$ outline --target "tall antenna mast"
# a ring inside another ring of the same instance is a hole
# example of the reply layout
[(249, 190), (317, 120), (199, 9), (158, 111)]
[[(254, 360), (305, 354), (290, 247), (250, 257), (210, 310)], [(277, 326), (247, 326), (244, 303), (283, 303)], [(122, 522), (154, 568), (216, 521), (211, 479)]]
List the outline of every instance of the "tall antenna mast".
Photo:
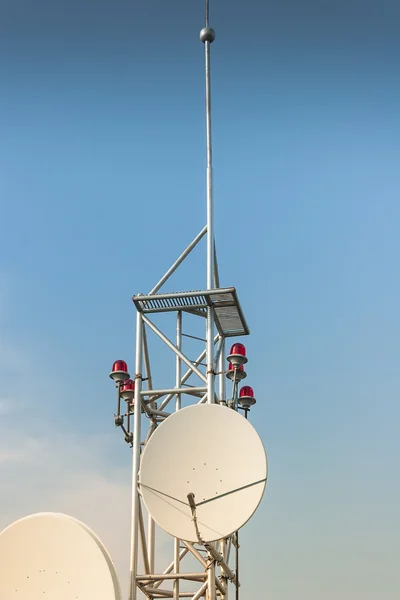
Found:
[[(262, 444), (253, 428), (237, 411), (242, 409), (246, 414), (255, 402), (253, 390), (248, 386), (238, 387), (245, 377), (246, 349), (242, 343), (234, 343), (227, 358), (225, 354), (225, 338), (249, 335), (249, 330), (234, 287), (220, 288), (214, 231), (211, 111), (211, 79), (210, 56), (215, 33), (210, 26), (209, 0), (205, 0), (205, 27), (199, 32), (205, 51), (206, 181), (207, 223), (147, 295), (137, 294), (132, 297), (136, 310), (135, 373), (131, 380), (126, 361), (115, 361), (110, 376), (117, 386), (117, 407), (114, 419), (132, 450), (132, 486), (130, 584), (129, 600), (152, 598), (228, 600), (229, 589), (234, 587), (237, 599), (239, 590), (238, 539), (237, 532), (252, 515), (260, 502), (266, 482), (267, 464)], [(202, 290), (164, 293), (161, 289), (198, 244), (206, 236), (206, 289)], [(154, 390), (152, 366), (159, 364), (159, 355), (152, 363), (147, 334), (156, 335), (170, 350), (176, 359), (165, 386)], [(159, 526), (172, 535), (171, 561), (158, 574), (155, 568), (157, 555), (160, 550), (156, 533)], [(151, 319), (154, 313), (168, 319), (176, 315), (176, 338), (172, 341)], [(237, 434), (243, 427), (244, 452), (254, 443), (254, 451), (250, 459), (251, 468), (244, 464), (242, 451), (237, 455)], [(205, 338), (198, 338), (198, 330), (190, 330), (194, 316), (205, 320)], [(188, 573), (184, 559), (187, 554), (196, 560), (197, 569)], [(194, 361), (193, 340), (203, 343), (203, 348)], [(232, 383), (230, 399), (226, 398), (226, 379)]]
[[(214, 226), (213, 193), (212, 141), (211, 120), (211, 82), (210, 63), (211, 45), (215, 38), (215, 32), (209, 25), (209, 0), (205, 0), (205, 26), (200, 33), (200, 38), (205, 47), (205, 75), (206, 109), (206, 183), (207, 205), (207, 289), (212, 290), (215, 284), (214, 278), (215, 270), (215, 249)], [(207, 313), (207, 373), (208, 379), (207, 383), (208, 401), (211, 404), (214, 400), (214, 344), (213, 340), (214, 320), (214, 314), (213, 307), (209, 306)]]
[(214, 286), (214, 226), (213, 203), (213, 178), (212, 155), (211, 107), (211, 68), (210, 64), (211, 44), (215, 39), (215, 32), (209, 25), (209, 0), (206, 0), (206, 18), (205, 16), (206, 26), (200, 31), (200, 38), (205, 47), (205, 81), (206, 103), (206, 151), (207, 189), (207, 264), (207, 289), (212, 289)]

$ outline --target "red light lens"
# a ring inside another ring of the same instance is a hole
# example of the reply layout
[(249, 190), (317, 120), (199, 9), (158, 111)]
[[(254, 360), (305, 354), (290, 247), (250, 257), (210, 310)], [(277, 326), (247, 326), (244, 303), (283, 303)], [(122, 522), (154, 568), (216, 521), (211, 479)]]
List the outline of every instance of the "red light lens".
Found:
[(112, 368), (112, 372), (120, 371), (129, 373), (128, 372), (128, 367), (126, 362), (122, 360), (119, 360), (115, 361)]
[(240, 397), (249, 397), (254, 398), (254, 392), (252, 387), (248, 386), (245, 386), (241, 388), (240, 393)]
[(246, 356), (246, 349), (244, 345), (240, 343), (235, 343), (231, 348), (230, 354), (233, 355), (237, 355)]

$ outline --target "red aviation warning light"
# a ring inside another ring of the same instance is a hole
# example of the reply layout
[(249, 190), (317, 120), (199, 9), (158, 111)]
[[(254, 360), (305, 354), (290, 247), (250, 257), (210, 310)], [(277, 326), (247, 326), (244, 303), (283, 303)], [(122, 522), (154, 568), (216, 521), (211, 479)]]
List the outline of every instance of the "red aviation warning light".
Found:
[(121, 383), (128, 379), (129, 379), (130, 375), (128, 371), (128, 367), (126, 362), (122, 360), (118, 360), (113, 363), (111, 374), (110, 372), (110, 378), (114, 380), (115, 383)]
[(256, 400), (254, 396), (254, 392), (252, 387), (248, 386), (245, 386), (241, 388), (238, 401), (240, 405), (243, 409), (248, 409), (256, 403)]
[(127, 401), (132, 402), (134, 398), (135, 388), (135, 383), (132, 379), (128, 379), (122, 383), (120, 389), (120, 393), (122, 398)]
[(229, 356), (228, 355), (227, 360), (234, 366), (238, 367), (245, 364), (248, 360), (246, 356), (246, 349), (244, 345), (240, 343), (236, 343), (232, 345)]
[(235, 377), (237, 382), (238, 381), (243, 380), (247, 375), (245, 371), (244, 370), (244, 364), (241, 364), (239, 367), (235, 368), (235, 366), (231, 363), (229, 363), (228, 372), (226, 373), (226, 377), (232, 381)]

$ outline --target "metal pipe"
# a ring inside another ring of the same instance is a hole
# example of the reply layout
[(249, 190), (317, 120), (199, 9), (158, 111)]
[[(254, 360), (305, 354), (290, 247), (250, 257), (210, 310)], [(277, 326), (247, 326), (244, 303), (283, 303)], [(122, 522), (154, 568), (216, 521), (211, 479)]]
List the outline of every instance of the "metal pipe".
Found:
[(203, 580), (207, 577), (205, 572), (200, 572), (198, 573), (171, 573), (167, 574), (163, 573), (159, 574), (141, 575), (136, 577), (138, 581), (152, 581), (167, 580), (180, 579), (197, 581), (199, 580)]
[(227, 588), (227, 587), (223, 585), (223, 584), (217, 576), (215, 576), (215, 584), (219, 591), (221, 596), (223, 596), (226, 594)]
[(126, 431), (127, 429), (128, 435), (131, 431), (131, 425), (130, 427), (131, 419), (131, 409), (130, 404), (131, 403), (127, 402), (127, 414), (126, 412), (127, 420), (127, 426)]
[[(155, 523), (151, 516), (149, 512), (147, 522), (147, 526), (148, 554), (149, 572), (154, 572), (155, 564)], [(149, 427), (145, 442), (145, 446), (156, 429), (156, 423), (152, 422)]]
[(186, 333), (182, 333), (182, 336), (185, 337), (193, 339), (204, 342), (206, 342), (206, 339), (198, 337), (199, 336), (194, 336)]
[[(143, 356), (147, 382), (148, 389), (151, 390), (152, 388), (152, 380), (150, 360), (148, 348), (146, 328), (143, 326)], [(151, 415), (147, 406), (143, 403), (141, 405), (149, 418), (151, 418)], [(151, 409), (155, 409), (157, 405), (153, 401), (149, 404)]]
[[(176, 347), (180, 352), (182, 349), (182, 312), (178, 310), (176, 324)], [(179, 561), (180, 545), (180, 541), (178, 538), (174, 538), (174, 568), (175, 574), (179, 574), (180, 559)], [(176, 379), (175, 383), (177, 390), (180, 388), (181, 384), (182, 369), (180, 356), (176, 356)], [(174, 600), (179, 600), (180, 591), (179, 578), (176, 578), (173, 586), (173, 596)], [(181, 408), (181, 394), (177, 392), (176, 396), (175, 411), (179, 411)]]
[[(228, 590), (227, 581), (228, 579), (224, 570), (222, 566), (220, 566), (220, 577), (222, 581), (224, 584), (225, 592), (221, 594), (221, 600), (226, 600), (227, 596), (227, 592)], [(220, 551), (224, 559), (225, 560), (226, 560), (226, 556), (227, 542), (226, 538), (225, 538), (220, 541)]]
[(225, 338), (221, 338), (220, 350), (219, 357), (219, 362), (218, 371), (220, 372), (219, 379), (219, 397), (220, 403), (226, 403), (226, 378), (224, 372), (223, 374), (224, 369), (225, 353)]
[[(149, 595), (154, 595), (154, 596), (162, 598), (163, 597), (168, 598), (172, 598), (174, 593), (170, 590), (163, 590), (159, 588), (153, 587), (146, 587), (142, 586), (141, 588), (144, 594), (145, 593), (149, 598)], [(181, 598), (192, 598), (193, 592), (181, 592), (180, 595)]]
[(142, 548), (143, 562), (144, 568), (147, 575), (151, 572), (148, 557), (147, 544), (145, 534), (144, 521), (142, 508), (140, 500), (139, 503), (139, 517), (140, 535)]
[[(175, 562), (174, 559), (164, 571), (164, 575), (170, 575), (174, 568), (174, 564)], [(179, 557), (180, 562), (186, 555), (189, 551), (187, 548), (183, 548), (180, 552)], [(154, 587), (157, 587), (161, 585), (164, 580), (158, 580), (154, 585)]]
[[(207, 178), (206, 182), (207, 188), (207, 290), (213, 289), (214, 285), (214, 227), (213, 204), (213, 184), (212, 161), (212, 148), (211, 125), (211, 92), (210, 69), (210, 49), (211, 45), (210, 41), (205, 41), (205, 78), (206, 112), (206, 153), (207, 169), (206, 174)], [(206, 0), (206, 27), (209, 27), (209, 0)]]
[[(179, 559), (181, 560), (188, 554), (189, 550), (188, 548), (182, 548), (180, 552)], [(174, 567), (174, 561), (172, 561), (169, 566), (168, 566), (164, 572), (164, 574), (170, 574)]]
[[(178, 311), (177, 315), (176, 324), (176, 346), (179, 351), (183, 350), (182, 349), (182, 312)], [(175, 384), (178, 389), (181, 387), (181, 358), (178, 356), (176, 356), (176, 379)], [(181, 398), (180, 393), (177, 392), (176, 399), (176, 404), (175, 409), (176, 411), (180, 410), (181, 406)]]
[[(215, 367), (216, 369), (218, 364), (219, 366), (219, 359), (221, 354), (223, 342), (224, 342), (224, 338), (222, 337), (221, 336), (219, 342), (215, 356)], [(217, 370), (221, 370), (223, 369), (219, 369)]]
[(175, 271), (184, 260), (190, 253), (193, 249), (205, 235), (207, 231), (207, 224), (188, 246), (175, 262), (160, 280), (153, 288), (149, 293), (149, 295), (157, 294), (157, 292), (164, 284)]
[(206, 592), (208, 586), (208, 582), (206, 581), (197, 592), (193, 595), (191, 600), (199, 600)]
[(214, 336), (214, 311), (213, 307), (208, 307), (207, 311), (206, 330), (206, 334), (207, 342), (206, 346), (207, 352), (207, 403), (215, 403), (215, 398), (214, 394), (215, 386), (214, 358), (214, 344), (213, 340)]
[(217, 254), (215, 240), (214, 241), (214, 284), (215, 288), (219, 288), (220, 286), (219, 270), (218, 265)]
[(235, 584), (237, 583), (236, 576), (225, 561), (223, 556), (216, 550), (212, 544), (208, 543), (203, 543), (208, 552), (219, 565), (222, 566), (228, 578)]
[(229, 565), (229, 561), (232, 544), (232, 536), (229, 537), (226, 554), (225, 560)]
[(117, 416), (120, 416), (121, 403), (121, 399), (120, 390), (121, 382), (118, 382), (116, 388), (117, 386)]
[(238, 411), (238, 403), (239, 381), (237, 377), (238, 369), (235, 365), (234, 369), (234, 373), (232, 389), (232, 396), (233, 406), (234, 410)]
[(143, 341), (144, 361), (147, 381), (147, 385), (150, 390), (152, 389), (152, 379), (150, 361), (148, 348), (147, 337), (146, 329), (144, 327), (143, 330)]
[(187, 366), (203, 381), (207, 383), (207, 379), (201, 371), (180, 351), (176, 347), (147, 317), (142, 314), (142, 319), (165, 344), (177, 355), (178, 355)]
[[(194, 395), (207, 391), (207, 388), (204, 386), (197, 387), (181, 387), (171, 388), (152, 390), (142, 390), (141, 395), (144, 396), (162, 396), (167, 394), (171, 394), (173, 396), (179, 394), (185, 393), (189, 394)], [(159, 408), (161, 409), (161, 404)]]
[(181, 540), (186, 547), (192, 554), (202, 565), (206, 570), (207, 567), (207, 563), (206, 561), (200, 553), (190, 542), (185, 541)]
[(238, 532), (236, 532), (236, 595), (235, 593), (236, 600), (239, 600), (239, 539)]
[(150, 572), (153, 572), (155, 567), (155, 523), (150, 514), (148, 516), (148, 560), (149, 564)]
[[(206, 111), (206, 178), (207, 212), (207, 289), (210, 290), (214, 288), (214, 222), (213, 199), (213, 181), (212, 158), (211, 114), (211, 89), (210, 66), (210, 51), (211, 43), (209, 39), (204, 42), (205, 48), (205, 89)], [(214, 403), (214, 385), (215, 381), (214, 368), (214, 346), (213, 342), (214, 330), (214, 308), (210, 305), (207, 309), (206, 331), (207, 347), (207, 371), (208, 403)], [(209, 0), (206, 0), (206, 27), (209, 27)]]
[[(159, 407), (161, 411), (170, 401), (173, 397), (174, 395), (175, 394), (171, 393), (164, 400)], [(189, 379), (192, 374), (192, 370), (188, 369), (181, 379), (181, 384), (183, 384)], [(198, 363), (202, 361), (206, 355), (206, 348), (199, 356), (195, 363)], [(216, 343), (219, 339), (220, 337), (218, 333), (214, 338), (214, 343)]]
[(148, 412), (149, 416), (157, 416), (166, 418), (169, 417), (171, 413), (169, 413), (155, 409), (148, 408)]
[(153, 587), (150, 587), (144, 586), (142, 584), (141, 588), (142, 592), (148, 597), (146, 598), (152, 597), (149, 595), (152, 595), (156, 597), (165, 598), (172, 598), (172, 591)]
[(215, 560), (212, 560), (208, 567), (207, 575), (208, 591), (208, 600), (216, 600), (216, 589), (215, 566)]
[(140, 463), (141, 412), (139, 408), (141, 405), (142, 371), (142, 351), (143, 329), (143, 321), (141, 313), (137, 311), (136, 328), (136, 349), (135, 372), (135, 395), (134, 402), (137, 409), (134, 413), (133, 447), (132, 452), (132, 500), (131, 523), (131, 541), (130, 564), (130, 600), (136, 600), (137, 596), (137, 591), (136, 580), (138, 561), (138, 536), (139, 506), (140, 498), (138, 492), (138, 475)]

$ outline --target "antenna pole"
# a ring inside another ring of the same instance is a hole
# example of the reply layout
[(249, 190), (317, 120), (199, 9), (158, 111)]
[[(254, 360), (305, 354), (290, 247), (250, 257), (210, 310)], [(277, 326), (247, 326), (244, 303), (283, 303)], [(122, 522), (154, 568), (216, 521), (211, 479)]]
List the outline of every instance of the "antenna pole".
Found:
[(207, 289), (212, 289), (214, 285), (214, 230), (213, 207), (213, 181), (212, 158), (211, 118), (211, 90), (210, 67), (210, 56), (211, 44), (215, 38), (215, 32), (209, 26), (209, 0), (206, 0), (206, 26), (200, 33), (200, 38), (203, 42), (205, 46), (205, 85), (206, 107), (206, 157), (207, 161), (206, 165), (207, 173), (207, 235), (208, 239), (207, 248)]
[[(215, 268), (214, 259), (214, 225), (213, 202), (213, 180), (212, 157), (211, 118), (211, 91), (210, 68), (210, 54), (211, 44), (215, 38), (215, 32), (209, 25), (209, 0), (206, 0), (205, 7), (205, 16), (206, 26), (200, 31), (200, 40), (205, 44), (205, 85), (206, 107), (206, 184), (207, 206), (207, 289), (213, 289), (214, 285), (214, 272)], [(214, 402), (214, 382), (215, 378), (214, 369), (214, 311), (212, 307), (209, 307), (207, 313), (207, 400), (210, 404)]]
[[(213, 180), (212, 157), (211, 112), (211, 85), (210, 64), (211, 44), (215, 38), (215, 32), (209, 25), (209, 0), (205, 0), (205, 26), (200, 33), (200, 40), (204, 43), (205, 49), (205, 89), (206, 111), (206, 188), (207, 210), (207, 289), (210, 290), (214, 288), (215, 260), (214, 220), (213, 201)], [(207, 360), (207, 403), (214, 403), (215, 399), (215, 395), (214, 391), (215, 381), (214, 348), (214, 309), (210, 305), (207, 310), (206, 352)], [(208, 565), (207, 582), (208, 593), (207, 594), (207, 600), (216, 600), (215, 573), (215, 560), (210, 556), (210, 564)]]

